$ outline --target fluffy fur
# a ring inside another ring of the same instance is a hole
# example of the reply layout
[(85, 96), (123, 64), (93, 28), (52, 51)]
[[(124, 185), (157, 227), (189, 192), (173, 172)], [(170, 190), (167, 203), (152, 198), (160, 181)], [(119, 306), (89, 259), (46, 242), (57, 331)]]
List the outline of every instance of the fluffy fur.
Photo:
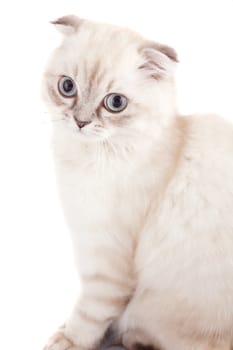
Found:
[[(138, 344), (148, 345), (167, 350), (230, 350), (233, 342), (233, 132), (232, 125), (214, 115), (179, 116), (176, 107), (174, 71), (177, 60), (175, 51), (166, 46), (150, 42), (132, 31), (104, 24), (98, 24), (72, 16), (67, 16), (53, 22), (63, 34), (63, 40), (50, 59), (44, 77), (44, 96), (51, 112), (53, 123), (53, 147), (59, 187), (65, 215), (71, 231), (82, 288), (80, 297), (64, 327), (55, 334), (46, 346), (46, 350), (91, 349), (98, 347), (106, 331), (111, 327), (126, 347), (131, 349)], [(121, 93), (128, 98), (128, 107), (118, 114), (107, 111), (102, 102), (105, 96), (111, 92)], [(57, 84), (60, 76), (69, 76), (76, 82), (78, 92), (75, 98), (65, 98), (59, 94)], [(80, 130), (74, 119), (90, 122)]]

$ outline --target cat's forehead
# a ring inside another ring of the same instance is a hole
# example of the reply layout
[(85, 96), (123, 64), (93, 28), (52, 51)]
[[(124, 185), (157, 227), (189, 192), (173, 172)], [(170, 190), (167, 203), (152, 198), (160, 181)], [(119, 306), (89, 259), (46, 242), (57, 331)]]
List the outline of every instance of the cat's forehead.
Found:
[[(133, 60), (137, 58), (137, 41), (131, 33), (126, 30), (118, 30), (114, 29), (106, 30), (109, 28), (102, 25), (91, 28), (82, 28), (74, 35), (65, 39), (55, 55), (57, 75), (69, 75), (78, 82), (82, 91), (89, 94), (98, 89), (100, 94), (113, 89), (116, 82), (118, 85), (114, 88), (121, 88), (121, 85), (124, 85), (124, 81), (130, 73), (133, 64)], [(52, 68), (55, 67), (52, 63)]]
[(103, 74), (103, 70), (110, 72), (112, 71), (119, 72), (129, 63), (133, 64), (133, 60), (137, 58), (137, 48), (139, 45), (139, 39), (135, 33), (129, 30), (120, 28), (120, 29), (110, 26), (101, 24), (95, 24), (97, 25), (82, 26), (76, 34), (65, 39), (62, 46), (64, 49), (62, 55), (59, 55), (64, 65), (68, 65), (77, 66), (76, 70), (80, 72), (87, 73), (92, 77), (94, 77), (99, 73)]
[(72, 36), (72, 37), (81, 50), (82, 48), (92, 50), (101, 53), (102, 55), (109, 54), (126, 50), (130, 46), (137, 45), (142, 39), (140, 35), (133, 31), (129, 29), (101, 23), (91, 23), (87, 21), (82, 25), (76, 33), (77, 34)]

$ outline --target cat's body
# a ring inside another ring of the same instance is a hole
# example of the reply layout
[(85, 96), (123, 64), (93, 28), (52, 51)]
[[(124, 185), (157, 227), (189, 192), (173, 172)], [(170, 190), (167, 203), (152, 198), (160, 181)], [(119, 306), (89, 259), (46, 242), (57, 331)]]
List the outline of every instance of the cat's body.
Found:
[[(126, 347), (131, 348), (137, 343), (154, 346), (166, 350), (202, 350), (219, 349), (230, 350), (233, 342), (233, 184), (233, 126), (215, 116), (177, 116), (172, 71), (176, 57), (173, 50), (159, 45), (134, 59), (129, 55), (143, 38), (133, 33), (105, 25), (98, 25), (79, 20), (74, 17), (65, 17), (57, 22), (66, 33), (64, 43), (52, 60), (45, 76), (46, 89), (54, 120), (65, 119), (54, 123), (53, 145), (59, 186), (65, 215), (71, 230), (82, 286), (81, 296), (65, 326), (49, 343), (47, 350), (65, 350), (74, 343), (77, 349), (91, 349), (100, 343), (110, 325)], [(106, 112), (102, 103), (97, 103), (110, 93), (123, 93), (128, 97), (128, 105), (118, 114)], [(55, 87), (59, 76), (70, 76), (78, 85), (78, 92), (68, 99), (62, 99)], [(95, 57), (84, 56), (90, 42)], [(114, 55), (114, 48), (108, 47), (115, 37), (118, 46)], [(105, 58), (99, 50), (101, 41), (107, 50)], [(125, 53), (120, 53), (119, 45), (125, 46)], [(101, 39), (101, 35), (110, 36), (110, 41)], [(90, 123), (80, 127), (80, 120)], [(114, 74), (106, 72), (114, 66)], [(117, 51), (119, 56), (116, 63)]]

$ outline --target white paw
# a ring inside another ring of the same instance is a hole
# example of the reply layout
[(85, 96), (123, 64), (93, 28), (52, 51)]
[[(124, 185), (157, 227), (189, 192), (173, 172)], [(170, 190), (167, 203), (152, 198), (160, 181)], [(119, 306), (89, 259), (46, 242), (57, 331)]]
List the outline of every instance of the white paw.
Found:
[(47, 344), (44, 348), (43, 350), (81, 350), (81, 349), (73, 344), (72, 341), (67, 338), (64, 333), (64, 327), (60, 328), (59, 329), (50, 339), (49, 339)]

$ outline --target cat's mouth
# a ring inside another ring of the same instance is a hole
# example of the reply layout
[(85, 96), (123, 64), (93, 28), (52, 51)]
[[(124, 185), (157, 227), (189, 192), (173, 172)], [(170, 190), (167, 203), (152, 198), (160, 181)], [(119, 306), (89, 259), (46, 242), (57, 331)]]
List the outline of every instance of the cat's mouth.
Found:
[[(101, 141), (105, 139), (109, 136), (107, 131), (102, 127), (98, 125), (93, 125), (92, 127), (90, 126), (77, 127), (76, 130), (76, 132), (81, 139), (85, 141), (91, 142), (96, 141)], [(87, 125), (91, 123), (86, 124)]]

